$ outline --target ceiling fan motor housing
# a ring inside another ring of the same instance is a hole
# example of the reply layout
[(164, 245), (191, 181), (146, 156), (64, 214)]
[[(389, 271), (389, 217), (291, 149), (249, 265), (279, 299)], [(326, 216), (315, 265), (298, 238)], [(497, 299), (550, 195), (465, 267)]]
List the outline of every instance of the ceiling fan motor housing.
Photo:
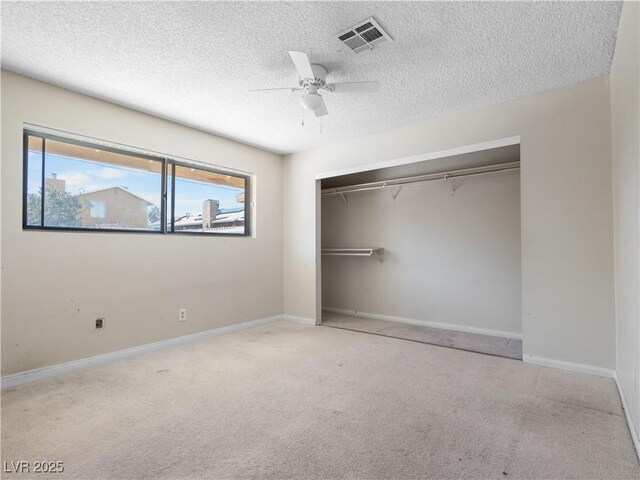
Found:
[(302, 87), (307, 87), (310, 85), (314, 85), (319, 88), (323, 88), (326, 82), (327, 70), (324, 66), (316, 64), (311, 64), (312, 71), (314, 75), (314, 80), (306, 79), (299, 79), (299, 85)]

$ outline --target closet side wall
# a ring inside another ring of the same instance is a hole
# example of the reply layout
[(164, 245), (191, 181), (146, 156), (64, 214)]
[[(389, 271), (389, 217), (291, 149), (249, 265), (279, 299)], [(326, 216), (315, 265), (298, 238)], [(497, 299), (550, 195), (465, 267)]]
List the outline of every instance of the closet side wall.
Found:
[(339, 196), (325, 196), (322, 201), (322, 247), (384, 247), (386, 252), (382, 263), (374, 258), (323, 256), (322, 294), (325, 307), (467, 327), (521, 334), (520, 174), (511, 172), (456, 181), (455, 196), (446, 182), (432, 182), (404, 187), (394, 201), (389, 191), (382, 190), (348, 194), (348, 205)]

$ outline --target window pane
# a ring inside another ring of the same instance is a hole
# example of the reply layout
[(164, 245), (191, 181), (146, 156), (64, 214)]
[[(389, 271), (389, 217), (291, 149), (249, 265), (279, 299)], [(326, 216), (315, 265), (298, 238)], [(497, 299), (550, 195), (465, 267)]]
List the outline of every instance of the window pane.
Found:
[(136, 230), (160, 230), (161, 174), (162, 162), (104, 150), (46, 139), (45, 144), (45, 193), (44, 226), (61, 227)]
[(103, 201), (90, 201), (90, 217), (95, 218), (106, 218), (106, 203)]
[(41, 226), (41, 209), (42, 205), (41, 200), (42, 170), (42, 148), (43, 142), (42, 138), (30, 136), (28, 138), (27, 163), (27, 173), (26, 171), (27, 181), (26, 224), (30, 226)]
[(245, 235), (245, 202), (246, 182), (245, 178), (183, 166), (176, 165), (174, 231), (180, 231)]

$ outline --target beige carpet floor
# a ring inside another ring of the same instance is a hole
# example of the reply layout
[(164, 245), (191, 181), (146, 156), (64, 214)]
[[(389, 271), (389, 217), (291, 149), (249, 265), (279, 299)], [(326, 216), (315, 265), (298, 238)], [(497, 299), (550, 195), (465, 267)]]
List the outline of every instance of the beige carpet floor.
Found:
[(322, 317), (322, 325), (397, 338), (436, 345), (516, 359), (522, 359), (522, 340), (506, 338), (474, 333), (437, 328), (421, 325), (416, 325), (336, 313), (325, 311)]
[(6, 390), (2, 394), (2, 461), (64, 461), (65, 472), (60, 475), (6, 475), (2, 478), (79, 478), (83, 479), (308, 478), (450, 478), (535, 479), (640, 478), (640, 468), (613, 381), (525, 364), (518, 361), (346, 330), (281, 322), (122, 360), (113, 363)]

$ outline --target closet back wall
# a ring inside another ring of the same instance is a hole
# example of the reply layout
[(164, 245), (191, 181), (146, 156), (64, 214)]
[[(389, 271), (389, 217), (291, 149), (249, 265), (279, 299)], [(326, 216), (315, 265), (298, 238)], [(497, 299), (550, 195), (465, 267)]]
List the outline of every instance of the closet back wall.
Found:
[(348, 194), (348, 205), (338, 196), (325, 196), (322, 200), (322, 248), (341, 247), (384, 247), (385, 251), (383, 263), (371, 258), (325, 256), (322, 262), (322, 285), (323, 307), (440, 323), (517, 334), (521, 333), (520, 181), (518, 172), (510, 172), (460, 180), (454, 196), (445, 182), (434, 182), (405, 186), (394, 201), (389, 191), (381, 190)]

